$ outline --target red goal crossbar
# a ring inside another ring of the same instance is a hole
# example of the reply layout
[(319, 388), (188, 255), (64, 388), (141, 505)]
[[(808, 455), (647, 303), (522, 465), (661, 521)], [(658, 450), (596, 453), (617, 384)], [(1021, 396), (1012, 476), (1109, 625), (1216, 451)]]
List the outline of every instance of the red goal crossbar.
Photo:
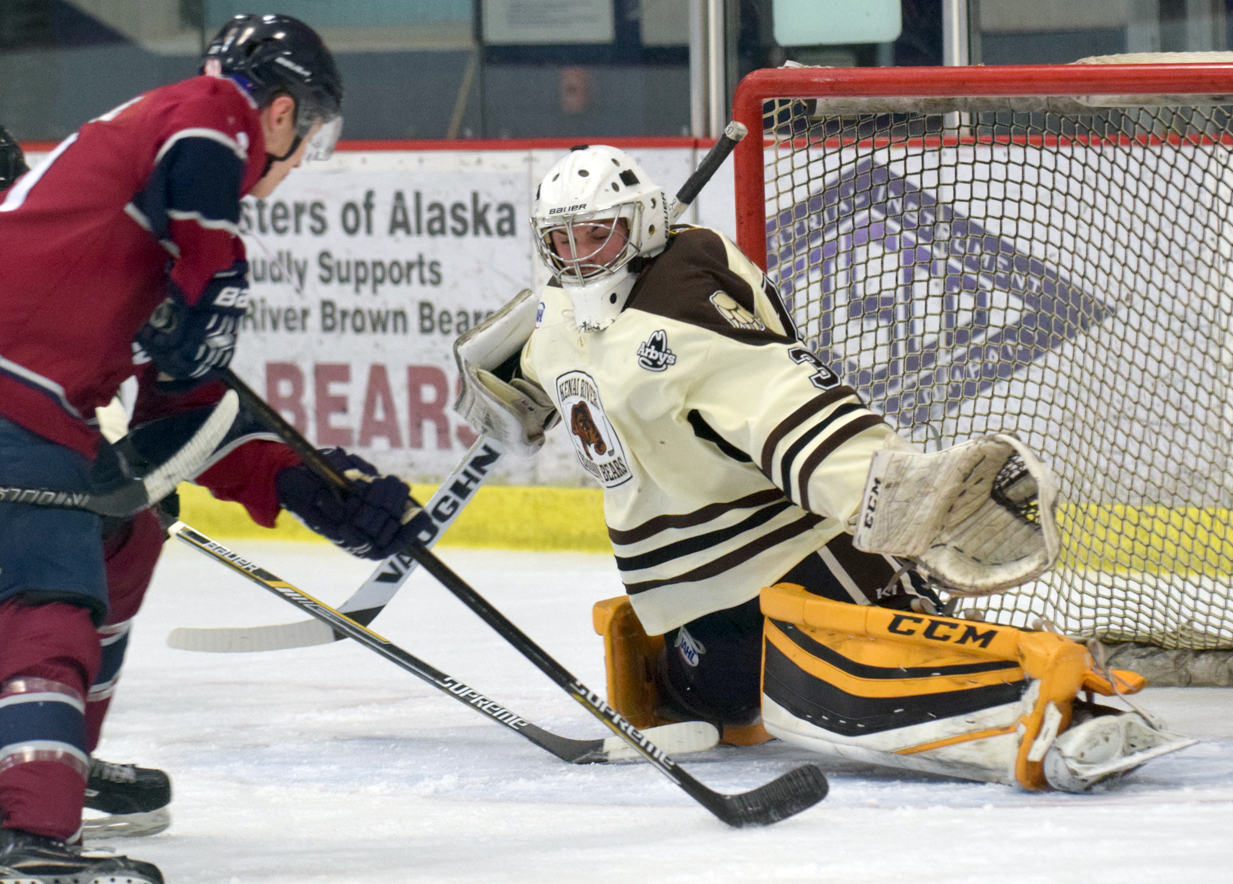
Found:
[[(867, 105), (867, 113), (879, 113), (896, 106), (928, 113), (929, 98), (1021, 97), (1039, 99), (1052, 96), (1089, 97), (1098, 105), (1100, 97), (1116, 97), (1111, 103), (1128, 106), (1139, 104), (1193, 104), (1199, 95), (1206, 104), (1233, 104), (1233, 63), (1193, 63), (885, 68), (784, 68), (755, 70), (741, 81), (734, 97), (733, 116), (753, 133), (764, 132), (764, 103), (777, 99), (812, 99), (846, 113)], [(768, 140), (749, 137), (734, 152), (738, 246), (761, 267), (766, 267), (764, 164)]]

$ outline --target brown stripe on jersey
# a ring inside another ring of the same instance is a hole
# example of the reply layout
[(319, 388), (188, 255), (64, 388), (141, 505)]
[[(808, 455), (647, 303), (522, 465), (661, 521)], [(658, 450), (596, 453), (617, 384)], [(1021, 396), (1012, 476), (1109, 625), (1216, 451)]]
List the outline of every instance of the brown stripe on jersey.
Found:
[(822, 521), (821, 517), (807, 513), (794, 521), (777, 529), (746, 545), (693, 570), (672, 578), (645, 581), (626, 585), (627, 592), (632, 595), (664, 586), (698, 581), (717, 576), (742, 564), (764, 551), (803, 533)]
[(763, 288), (774, 309), (779, 320), (786, 330), (788, 335), (797, 340), (801, 339), (794, 320), (784, 305), (779, 289), (768, 277), (764, 277), (764, 283)]
[(787, 496), (791, 499), (791, 467), (797, 456), (819, 436), (838, 420), (856, 411), (865, 411), (864, 406), (858, 402), (842, 404), (823, 420), (809, 430), (790, 446), (781, 459), (781, 486)]
[(614, 545), (629, 544), (644, 540), (666, 529), (693, 527), (713, 520), (733, 510), (761, 506), (784, 498), (778, 488), (771, 488), (751, 494), (730, 502), (710, 504), (690, 513), (678, 515), (665, 515), (657, 516), (640, 525), (628, 530), (620, 530), (609, 527), (608, 532)]
[(813, 452), (809, 456), (802, 465), (798, 475), (800, 494), (799, 506), (809, 510), (809, 482), (814, 471), (827, 456), (842, 444), (863, 431), (884, 423), (882, 417), (876, 414), (869, 414), (852, 421), (838, 430)]
[(754, 512), (741, 521), (728, 527), (683, 539), (637, 555), (623, 557), (618, 555), (616, 561), (620, 571), (636, 571), (662, 564), (718, 545), (765, 524), (791, 506), (790, 502), (781, 498), (778, 502)]
[(855, 391), (848, 387), (839, 387), (820, 394), (799, 407), (791, 414), (777, 425), (768, 436), (762, 450), (760, 460), (760, 468), (764, 475), (771, 478), (774, 451), (783, 438), (815, 414), (843, 398), (856, 395)]
[(722, 316), (710, 299), (718, 290), (724, 292), (752, 314), (755, 310), (754, 292), (746, 280), (730, 269), (726, 247), (718, 234), (703, 227), (681, 230), (670, 238), (668, 248), (651, 262), (650, 266), (642, 272), (625, 307), (687, 323), (744, 343), (755, 345), (795, 342), (795, 338), (766, 329), (737, 329)]
[(882, 555), (863, 552), (852, 546), (852, 536), (842, 532), (826, 544), (826, 548), (850, 579), (865, 595), (873, 605), (879, 604), (879, 593), (886, 588), (896, 573), (896, 569)]

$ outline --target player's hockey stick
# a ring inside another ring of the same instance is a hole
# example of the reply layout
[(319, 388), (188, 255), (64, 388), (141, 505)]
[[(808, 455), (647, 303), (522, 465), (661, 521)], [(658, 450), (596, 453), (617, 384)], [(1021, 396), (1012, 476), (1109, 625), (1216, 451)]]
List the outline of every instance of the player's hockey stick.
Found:
[[(182, 522), (177, 521), (168, 529), (170, 534), (311, 615), (333, 632), (355, 640), (457, 700), (473, 708), (563, 760), (576, 764), (639, 760), (639, 756), (620, 738), (580, 740), (563, 737), (542, 729), (460, 681), (436, 669), (339, 611), (330, 607)], [(649, 729), (659, 739), (679, 753), (697, 752), (713, 747), (718, 739), (718, 730), (703, 722), (690, 722)]]
[(201, 426), (177, 452), (143, 477), (132, 477), (112, 489), (98, 492), (37, 489), (0, 486), (0, 502), (19, 503), (45, 507), (85, 510), (106, 516), (126, 518), (157, 503), (171, 493), (180, 482), (190, 479), (223, 438), (234, 421), (238, 411), (238, 397), (228, 390)]
[[(826, 778), (815, 764), (800, 766), (755, 789), (735, 795), (719, 793), (702, 784), (547, 653), (427, 549), (414, 543), (407, 545), (407, 553), (569, 695), (624, 740), (669, 779), (724, 822), (735, 827), (771, 824), (808, 808), (824, 798), (829, 788)], [(220, 372), (223, 381), (236, 390), (246, 408), (292, 447), (306, 465), (344, 494), (349, 483), (303, 436), (229, 370)]]
[[(206, 628), (184, 627), (175, 629), (167, 636), (167, 645), (179, 649), (210, 652), (236, 652), (265, 651), (332, 643), (347, 636), (317, 618), (306, 621), (259, 626)], [(436, 533), (431, 538), (420, 538), (431, 547), (451, 525), (487, 478), (504, 453), (499, 444), (481, 436), (472, 446), (454, 472), (442, 482), (425, 507)], [(369, 625), (405, 583), (418, 564), (406, 554), (398, 553), (380, 563), (360, 588), (338, 607), (338, 611), (364, 626)]]

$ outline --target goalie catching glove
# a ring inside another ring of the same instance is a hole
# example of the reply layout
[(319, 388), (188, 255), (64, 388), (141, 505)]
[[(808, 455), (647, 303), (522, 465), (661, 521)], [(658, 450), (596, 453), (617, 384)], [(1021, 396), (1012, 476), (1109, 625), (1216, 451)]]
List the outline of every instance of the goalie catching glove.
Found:
[(340, 495), (335, 488), (303, 464), (284, 468), (277, 474), (275, 481), (280, 504), (313, 530), (355, 556), (373, 559), (385, 559), (417, 542), (424, 511), (410, 494), (410, 488), (397, 477), (379, 474), (375, 467), (357, 456), (334, 447), (322, 452), (330, 464), (350, 482), (349, 488)]
[(1057, 494), (1057, 477), (1022, 443), (1010, 435), (992, 434), (930, 455), (899, 449), (878, 451), (874, 456), (856, 526), (854, 545), (860, 550), (912, 559), (918, 571), (946, 587), (953, 595), (984, 595), (1007, 590), (1037, 577), (1053, 565), (1059, 553), (1060, 540), (1054, 514)]
[(512, 453), (529, 456), (537, 452), (544, 442), (544, 431), (559, 422), (559, 415), (547, 393), (535, 383), (517, 376), (519, 355), (535, 327), (538, 301), (530, 289), (524, 289), (512, 300), (486, 320), (459, 337), (453, 346), (462, 382), (461, 390), (454, 404), (454, 410), (479, 433), (501, 443)]

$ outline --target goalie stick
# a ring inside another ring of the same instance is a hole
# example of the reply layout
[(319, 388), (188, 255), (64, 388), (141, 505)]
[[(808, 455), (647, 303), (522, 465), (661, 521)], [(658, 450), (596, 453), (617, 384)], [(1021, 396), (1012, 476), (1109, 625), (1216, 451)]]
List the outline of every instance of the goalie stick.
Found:
[[(179, 649), (206, 652), (256, 652), (328, 644), (347, 637), (318, 618), (294, 623), (241, 627), (181, 627), (173, 630), (166, 639), (168, 646)], [(424, 508), (431, 518), (435, 533), (431, 538), (424, 538), (425, 544), (431, 547), (453, 523), (504, 454), (498, 443), (481, 436), (471, 447), (456, 470), (442, 482)], [(397, 553), (380, 563), (355, 593), (338, 607), (338, 611), (363, 626), (369, 625), (395, 595), (419, 564), (404, 553)]]
[[(355, 640), (457, 700), (473, 708), (563, 760), (575, 764), (641, 760), (619, 737), (585, 740), (566, 738), (542, 729), (460, 681), (436, 669), (339, 611), (328, 606), (184, 523), (177, 520), (169, 529), (168, 533), (313, 616), (333, 633)], [(658, 739), (678, 753), (705, 751), (717, 744), (718, 730), (706, 722), (688, 722), (649, 729)]]
[(688, 209), (702, 189), (723, 163), (736, 146), (747, 134), (748, 130), (745, 125), (734, 120), (728, 123), (720, 137), (679, 190), (669, 210), (669, 223), (675, 222)]
[(211, 454), (230, 428), (238, 412), (238, 397), (228, 390), (201, 426), (177, 452), (143, 477), (131, 477), (115, 488), (101, 492), (36, 489), (0, 486), (0, 502), (25, 504), (43, 507), (84, 510), (108, 517), (128, 518), (164, 499), (182, 482), (195, 476), (200, 465)]
[[(240, 652), (277, 650), (331, 643), (345, 637), (315, 619), (296, 623), (245, 627), (177, 628), (168, 635), (167, 642), (171, 647), (206, 652)], [(425, 508), (439, 529), (430, 546), (453, 521), (501, 455), (494, 442), (481, 437), (470, 449), (459, 467), (443, 482)], [(418, 564), (401, 552), (383, 562), (353, 596), (341, 604), (338, 609), (363, 625), (370, 624), (398, 591)], [(730, 121), (719, 139), (679, 190), (669, 210), (669, 224), (678, 220), (692, 204), (701, 190), (747, 133), (747, 128), (739, 122)], [(443, 509), (451, 505), (451, 497), (459, 501), (452, 510)]]
[[(589, 689), (428, 550), (416, 544), (408, 544), (406, 552), (541, 671), (653, 765), (661, 773), (725, 823), (735, 827), (769, 825), (815, 805), (827, 795), (828, 783), (820, 768), (810, 763), (800, 766), (755, 789), (734, 795), (716, 792), (697, 780), (610, 706), (601, 696)], [(237, 392), (245, 406), (298, 453), (304, 463), (344, 494), (349, 484), (302, 435), (227, 368), (219, 376)]]

